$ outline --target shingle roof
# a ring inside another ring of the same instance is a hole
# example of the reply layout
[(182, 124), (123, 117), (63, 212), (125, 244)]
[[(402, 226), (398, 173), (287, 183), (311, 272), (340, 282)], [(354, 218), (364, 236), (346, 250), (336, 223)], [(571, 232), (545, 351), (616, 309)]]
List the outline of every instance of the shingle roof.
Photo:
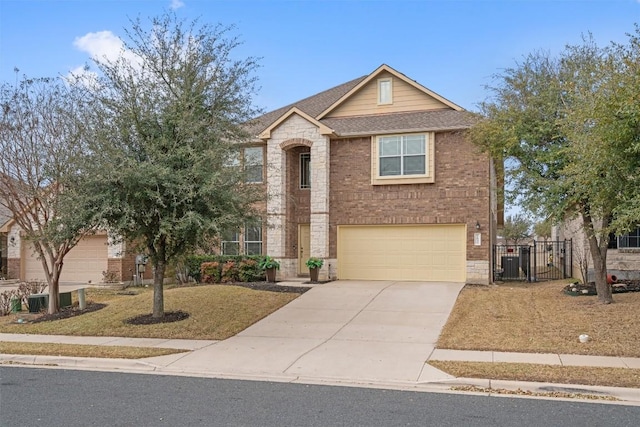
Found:
[(469, 128), (473, 122), (473, 115), (467, 111), (443, 110), (408, 112), (374, 115), (333, 118), (326, 118), (319, 121), (333, 129), (338, 136), (349, 136), (375, 133), (379, 134), (396, 132), (454, 130)]
[(368, 76), (363, 76), (319, 93), (272, 111), (256, 118), (252, 123), (249, 129), (252, 135), (258, 135), (261, 131), (265, 129), (281, 116), (295, 106), (312, 117), (316, 117), (357, 85)]
[[(318, 120), (333, 130), (337, 136), (347, 136), (364, 135), (374, 133), (386, 133), (418, 131), (456, 130), (469, 128), (473, 122), (473, 115), (463, 110), (459, 111), (455, 108), (449, 109), (381, 114), (376, 115), (324, 118)], [(362, 82), (374, 74), (363, 76), (275, 110), (258, 117), (252, 121), (248, 129), (252, 135), (257, 136), (290, 110), (295, 107), (312, 117), (316, 118)]]

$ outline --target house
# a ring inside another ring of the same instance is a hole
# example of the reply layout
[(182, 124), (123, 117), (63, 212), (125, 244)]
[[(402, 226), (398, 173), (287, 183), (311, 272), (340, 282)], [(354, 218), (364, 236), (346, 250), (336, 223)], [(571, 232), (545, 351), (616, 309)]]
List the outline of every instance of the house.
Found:
[[(106, 232), (100, 232), (85, 237), (64, 257), (64, 264), (59, 283), (67, 283), (76, 282), (97, 284), (105, 281), (132, 281), (136, 270), (136, 253), (126, 250), (126, 243), (109, 238)], [(0, 228), (6, 240), (7, 278), (18, 279), (26, 281), (46, 281), (43, 267), (34, 250), (32, 243), (25, 239), (20, 227), (13, 219), (9, 219)], [(144, 279), (150, 278), (150, 269), (146, 268)]]
[(245, 164), (252, 166), (251, 181), (265, 186), (267, 197), (263, 227), (250, 225), (223, 238), (222, 253), (254, 253), (258, 250), (281, 261), (280, 278), (309, 274), (304, 262), (311, 256), (325, 259), (319, 279), (442, 281), (485, 283), (490, 281), (491, 256), (500, 209), (496, 193), (497, 178), (492, 160), (465, 139), (465, 131), (472, 123), (472, 116), (462, 108), (387, 65), (382, 65), (371, 73), (263, 115), (256, 120), (251, 130), (256, 139), (244, 149)]
[[(619, 279), (640, 280), (640, 226), (629, 233), (622, 235), (610, 235), (607, 256), (607, 273), (615, 276)], [(572, 240), (573, 253), (572, 257), (574, 276), (581, 277), (580, 273), (584, 269), (587, 273), (586, 281), (595, 281), (593, 265), (588, 241), (582, 226), (582, 219), (577, 217), (565, 221), (552, 230), (552, 239), (559, 240)]]
[[(492, 249), (501, 212), (496, 190), (499, 182), (492, 159), (465, 139), (465, 132), (473, 122), (472, 115), (459, 106), (388, 66), (383, 64), (371, 73), (258, 117), (251, 125), (253, 140), (242, 148), (242, 161), (248, 182), (262, 186), (267, 194), (262, 223), (251, 223), (222, 235), (221, 253), (267, 254), (280, 261), (279, 278), (308, 275), (306, 261), (310, 256), (324, 259), (319, 279), (438, 281), (485, 283), (491, 282)], [(128, 252), (125, 244), (113, 242), (104, 233), (86, 237), (68, 254), (60, 281), (101, 282), (103, 271), (113, 271), (119, 280), (130, 280), (135, 271), (134, 254)], [(8, 276), (25, 279), (40, 278), (44, 273), (29, 244), (22, 240), (19, 228), (10, 221), (1, 229), (8, 234)]]

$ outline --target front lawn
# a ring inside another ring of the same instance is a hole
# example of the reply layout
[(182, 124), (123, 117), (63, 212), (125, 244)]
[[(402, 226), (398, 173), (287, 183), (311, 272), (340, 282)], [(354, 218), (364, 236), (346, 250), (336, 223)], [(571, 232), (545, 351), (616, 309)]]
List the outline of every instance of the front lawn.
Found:
[(20, 316), (28, 320), (31, 316), (18, 314), (0, 317), (0, 332), (9, 333), (71, 335), (82, 336), (103, 336), (220, 340), (231, 337), (299, 296), (299, 293), (272, 292), (249, 289), (244, 287), (221, 285), (203, 285), (190, 287), (178, 287), (164, 290), (165, 311), (182, 311), (189, 314), (189, 318), (177, 322), (142, 325), (133, 325), (125, 323), (126, 319), (152, 312), (152, 299), (153, 293), (151, 288), (130, 288), (124, 291), (91, 288), (87, 289), (87, 301), (106, 304), (106, 308), (65, 319), (35, 323), (16, 323)]
[[(606, 305), (599, 303), (596, 296), (569, 296), (562, 292), (568, 280), (539, 283), (514, 283), (486, 286), (466, 286), (461, 292), (436, 346), (443, 349), (480, 350), (511, 352), (550, 353), (640, 357), (640, 323), (637, 318), (640, 305), (640, 292), (614, 294), (614, 303)], [(590, 335), (591, 341), (581, 344), (577, 338), (582, 334)]]

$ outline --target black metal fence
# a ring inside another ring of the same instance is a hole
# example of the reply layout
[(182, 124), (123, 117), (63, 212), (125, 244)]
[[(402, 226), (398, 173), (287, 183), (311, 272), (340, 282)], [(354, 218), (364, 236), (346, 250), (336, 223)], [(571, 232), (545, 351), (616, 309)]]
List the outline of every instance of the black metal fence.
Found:
[(524, 245), (493, 245), (493, 281), (525, 281), (532, 282), (563, 279), (572, 277), (573, 256), (571, 239), (562, 241), (534, 241), (530, 244)]

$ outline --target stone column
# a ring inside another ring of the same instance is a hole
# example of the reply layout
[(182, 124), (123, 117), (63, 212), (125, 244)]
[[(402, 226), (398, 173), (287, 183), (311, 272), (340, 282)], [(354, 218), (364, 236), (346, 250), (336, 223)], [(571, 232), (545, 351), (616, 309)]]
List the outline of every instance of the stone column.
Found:
[(267, 144), (267, 246), (267, 254), (276, 258), (283, 258), (286, 253), (285, 249), (286, 233), (286, 152), (282, 150), (278, 142), (270, 139)]
[(319, 280), (326, 280), (328, 277), (328, 266), (327, 262), (329, 255), (329, 209), (330, 145), (330, 140), (328, 136), (319, 136), (314, 142), (311, 148), (311, 188), (310, 211), (311, 251), (311, 256), (325, 259), (325, 263), (320, 271)]

